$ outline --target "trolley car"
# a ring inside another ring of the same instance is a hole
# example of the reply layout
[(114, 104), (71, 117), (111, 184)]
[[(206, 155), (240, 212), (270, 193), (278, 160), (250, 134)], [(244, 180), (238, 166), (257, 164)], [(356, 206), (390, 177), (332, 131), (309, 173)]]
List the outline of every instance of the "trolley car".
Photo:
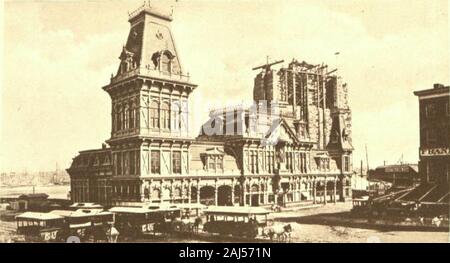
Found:
[(111, 212), (103, 211), (100, 209), (79, 209), (75, 211), (65, 210), (54, 210), (49, 213), (60, 216), (64, 219), (64, 224), (59, 236), (60, 236), (60, 239), (65, 239), (69, 236), (78, 236), (82, 240), (86, 240), (93, 236), (100, 233), (104, 234), (106, 226), (112, 225), (114, 222), (114, 217)]
[(203, 211), (206, 216), (206, 222), (203, 227), (203, 231), (210, 233), (222, 235), (229, 235), (239, 237), (255, 238), (258, 234), (258, 228), (267, 226), (267, 217), (270, 212), (264, 208), (258, 207), (207, 207), (209, 208)]
[(150, 232), (154, 232), (154, 227), (155, 223), (162, 222), (164, 218), (164, 214), (157, 209), (150, 209), (147, 207), (114, 207), (108, 210), (115, 215), (115, 225), (121, 234), (122, 233), (128, 236), (135, 236), (146, 233)]
[(154, 223), (154, 232), (165, 234), (169, 234), (183, 231), (182, 230), (182, 224), (181, 220), (182, 216), (182, 209), (181, 209), (175, 205), (163, 204), (154, 204), (146, 206), (148, 209), (156, 211), (159, 215), (159, 222)]
[(63, 227), (64, 223), (64, 218), (58, 215), (46, 213), (26, 212), (17, 216), (16, 215), (17, 229), (17, 233), (25, 236), (25, 240), (31, 242), (53, 242), (57, 240), (58, 231)]

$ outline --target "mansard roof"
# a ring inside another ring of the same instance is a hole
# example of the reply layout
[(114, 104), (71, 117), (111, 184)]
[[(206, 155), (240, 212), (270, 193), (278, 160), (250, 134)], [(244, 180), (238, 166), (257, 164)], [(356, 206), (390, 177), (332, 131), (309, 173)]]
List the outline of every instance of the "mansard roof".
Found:
[(189, 83), (189, 75), (184, 73), (171, 31), (170, 26), (172, 19), (172, 15), (166, 15), (148, 4), (146, 4), (130, 15), (130, 29), (127, 40), (119, 57), (121, 61), (115, 76), (111, 76), (111, 84), (115, 84), (125, 79), (137, 76), (141, 76), (159, 79), (170, 80), (185, 83), (193, 86), (197, 86)]

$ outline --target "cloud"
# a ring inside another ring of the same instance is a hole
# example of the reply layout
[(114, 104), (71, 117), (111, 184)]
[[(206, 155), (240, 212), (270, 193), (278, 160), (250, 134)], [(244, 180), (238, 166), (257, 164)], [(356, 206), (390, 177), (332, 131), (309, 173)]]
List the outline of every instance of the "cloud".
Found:
[[(255, 72), (250, 69), (265, 62), (267, 56), (272, 60), (295, 58), (313, 63), (325, 63), (337, 68), (348, 84), (350, 103), (353, 111), (354, 161), (365, 159), (364, 144), (368, 145), (372, 165), (380, 164), (384, 160), (395, 162), (403, 152), (407, 160), (416, 162), (418, 143), (418, 104), (411, 91), (429, 88), (435, 82), (449, 83), (449, 69), (448, 4), (441, 0), (425, 6), (423, 2), (398, 1), (391, 5), (375, 4), (371, 1), (282, 1), (178, 1), (172, 26), (180, 57), (185, 69), (199, 86), (191, 95), (191, 130), (198, 131), (210, 108), (251, 101)], [(132, 2), (124, 1), (48, 3), (42, 2), (8, 2), (5, 6), (5, 33), (4, 80), (2, 94), (0, 153), (0, 169), (49, 169), (57, 161), (67, 167), (78, 150), (97, 148), (110, 135), (110, 98), (101, 88), (108, 83), (110, 74), (117, 70), (119, 53), (128, 33), (126, 9), (132, 9), (143, 3), (137, 0)], [(62, 15), (66, 9), (71, 11), (71, 17)], [(340, 52), (339, 58), (333, 56), (336, 51)]]

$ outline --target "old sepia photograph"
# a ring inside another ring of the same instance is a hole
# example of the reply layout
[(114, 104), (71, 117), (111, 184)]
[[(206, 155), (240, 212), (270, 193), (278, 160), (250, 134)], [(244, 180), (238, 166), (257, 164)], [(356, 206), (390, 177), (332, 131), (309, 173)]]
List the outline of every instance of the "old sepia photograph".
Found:
[(218, 251), (184, 249), (175, 252), (177, 257), (213, 260), (218, 255), (224, 258), (271, 258), (271, 243), (346, 243), (449, 243), (450, 173), (450, 30), (449, 0), (96, 0), (0, 0), (0, 243), (266, 243), (265, 247)]

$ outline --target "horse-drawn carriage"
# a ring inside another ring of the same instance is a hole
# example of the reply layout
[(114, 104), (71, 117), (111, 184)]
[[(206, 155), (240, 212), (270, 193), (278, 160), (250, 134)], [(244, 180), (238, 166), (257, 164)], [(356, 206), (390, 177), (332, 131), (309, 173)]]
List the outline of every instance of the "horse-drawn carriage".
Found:
[(214, 234), (229, 235), (236, 237), (241, 237), (254, 238), (258, 236), (258, 229), (267, 226), (267, 216), (270, 212), (264, 208), (256, 207), (208, 207), (204, 212), (207, 221), (203, 226), (203, 231)]
[(63, 227), (64, 223), (64, 218), (58, 215), (46, 213), (26, 212), (17, 216), (16, 215), (17, 229), (17, 233), (24, 236), (26, 241), (31, 242), (55, 242), (57, 239), (58, 231)]

